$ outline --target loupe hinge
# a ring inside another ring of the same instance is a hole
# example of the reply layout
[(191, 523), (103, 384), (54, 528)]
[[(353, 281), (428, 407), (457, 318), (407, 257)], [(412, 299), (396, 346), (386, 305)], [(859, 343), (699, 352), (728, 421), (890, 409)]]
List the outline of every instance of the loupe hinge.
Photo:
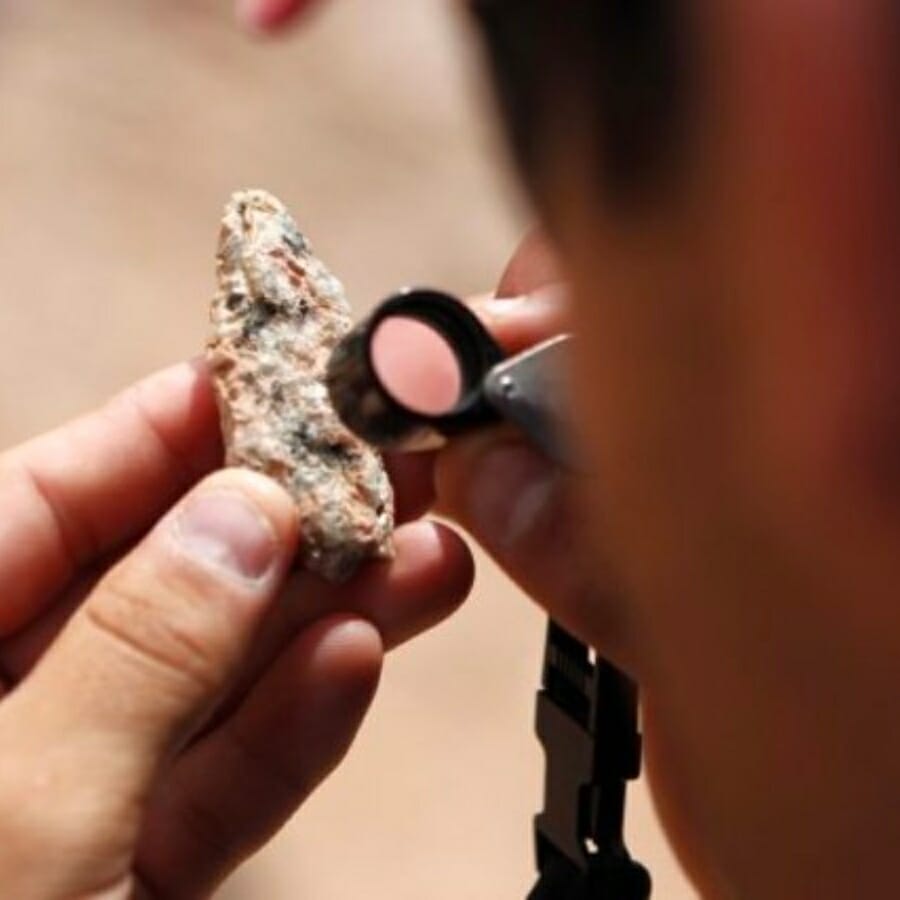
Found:
[(572, 432), (571, 415), (568, 404), (568, 358), (571, 351), (572, 336), (563, 335), (544, 342), (493, 367), (484, 380), (484, 394), (487, 401), (502, 417), (516, 425), (547, 455), (556, 462), (568, 468), (578, 468), (569, 439)]

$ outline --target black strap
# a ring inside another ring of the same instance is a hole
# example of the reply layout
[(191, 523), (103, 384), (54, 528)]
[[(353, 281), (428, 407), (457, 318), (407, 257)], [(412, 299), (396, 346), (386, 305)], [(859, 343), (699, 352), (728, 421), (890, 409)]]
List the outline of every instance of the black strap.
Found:
[(603, 659), (592, 659), (588, 647), (551, 621), (547, 633), (542, 687), (537, 696), (537, 732), (546, 753), (545, 804), (535, 821), (537, 861), (540, 877), (528, 900), (647, 900), (652, 884), (646, 869), (630, 857), (623, 841), (623, 821), (627, 781), (636, 778), (640, 771), (641, 740), (637, 725), (637, 687), (627, 676)]

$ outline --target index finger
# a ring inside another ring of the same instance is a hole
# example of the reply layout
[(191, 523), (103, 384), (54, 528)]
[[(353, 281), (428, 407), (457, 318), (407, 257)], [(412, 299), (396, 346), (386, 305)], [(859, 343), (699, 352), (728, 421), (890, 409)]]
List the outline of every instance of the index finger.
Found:
[(568, 304), (561, 271), (554, 251), (547, 237), (539, 230), (532, 230), (521, 242), (507, 264), (493, 296), (475, 297), (469, 304), (507, 353), (514, 354), (567, 330), (569, 326)]
[[(130, 387), (100, 410), (0, 455), (0, 507), (5, 512), (0, 524), (0, 638), (19, 630), (43, 611), (81, 568), (101, 556), (122, 547), (145, 531), (189, 486), (223, 463), (218, 412), (207, 368), (200, 360), (172, 366)], [(387, 458), (388, 471), (395, 488), (398, 524), (422, 515), (433, 502), (432, 456), (424, 455), (411, 459)]]
[(27, 622), (62, 588), (82, 565), (139, 535), (197, 479), (219, 465), (222, 455), (216, 403), (204, 364), (197, 362), (172, 366), (127, 389), (99, 410), (0, 455), (0, 507), (5, 511), (0, 528), (0, 635), (10, 634)]

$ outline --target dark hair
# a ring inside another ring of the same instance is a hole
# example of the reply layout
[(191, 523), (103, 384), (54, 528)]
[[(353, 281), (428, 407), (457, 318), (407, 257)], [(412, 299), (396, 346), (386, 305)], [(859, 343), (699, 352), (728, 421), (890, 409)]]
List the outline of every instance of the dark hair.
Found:
[(652, 193), (671, 172), (679, 153), (686, 110), (685, 38), (676, 0), (474, 0), (471, 6), (481, 26), (500, 105), (517, 161), (529, 186), (539, 192), (542, 171), (556, 139), (576, 134), (589, 140), (596, 156), (599, 181), (608, 199), (619, 204), (633, 204)]

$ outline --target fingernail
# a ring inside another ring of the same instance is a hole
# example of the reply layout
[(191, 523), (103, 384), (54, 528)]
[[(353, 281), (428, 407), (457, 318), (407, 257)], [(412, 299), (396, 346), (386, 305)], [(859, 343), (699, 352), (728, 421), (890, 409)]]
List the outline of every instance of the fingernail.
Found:
[(475, 303), (477, 309), (492, 318), (501, 320), (509, 318), (520, 318), (524, 315), (545, 316), (548, 311), (555, 311), (560, 309), (566, 304), (566, 291), (562, 285), (548, 285), (528, 294), (512, 296), (502, 296), (486, 298)]
[(469, 511), (479, 538), (490, 542), (497, 548), (510, 550), (518, 546), (531, 545), (540, 530), (553, 525), (549, 513), (556, 500), (559, 484), (558, 470), (538, 453), (523, 445), (505, 444), (488, 451), (480, 461), (476, 461), (469, 497)]
[(279, 555), (276, 535), (269, 521), (259, 508), (241, 494), (231, 491), (211, 491), (189, 498), (175, 518), (175, 535), (180, 551), (203, 565), (215, 568), (229, 576), (247, 580), (257, 580), (269, 571)]

